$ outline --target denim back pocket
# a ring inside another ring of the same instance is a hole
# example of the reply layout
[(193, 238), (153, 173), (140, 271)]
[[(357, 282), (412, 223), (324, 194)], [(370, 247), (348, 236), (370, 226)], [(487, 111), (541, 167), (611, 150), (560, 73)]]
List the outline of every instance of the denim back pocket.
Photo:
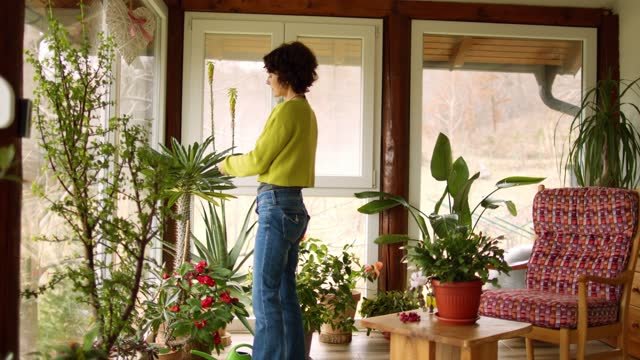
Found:
[(284, 208), (282, 211), (282, 226), (283, 232), (285, 239), (292, 243), (298, 242), (302, 237), (306, 231), (308, 223), (310, 218), (304, 209), (288, 209)]

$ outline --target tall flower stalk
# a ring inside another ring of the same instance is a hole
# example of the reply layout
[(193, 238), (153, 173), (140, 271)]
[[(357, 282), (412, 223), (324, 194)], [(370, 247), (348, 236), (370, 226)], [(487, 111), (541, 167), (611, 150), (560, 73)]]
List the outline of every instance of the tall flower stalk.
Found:
[(237, 88), (229, 88), (228, 91), (229, 102), (231, 118), (232, 141), (231, 148), (232, 146), (232, 153), (236, 152), (235, 151), (235, 124), (236, 108), (238, 93)]
[(214, 152), (216, 151), (215, 140), (215, 133), (214, 112), (214, 108), (213, 85), (215, 65), (212, 61), (207, 63), (207, 74), (208, 82), (210, 93), (210, 116), (211, 130), (212, 144), (212, 148)]

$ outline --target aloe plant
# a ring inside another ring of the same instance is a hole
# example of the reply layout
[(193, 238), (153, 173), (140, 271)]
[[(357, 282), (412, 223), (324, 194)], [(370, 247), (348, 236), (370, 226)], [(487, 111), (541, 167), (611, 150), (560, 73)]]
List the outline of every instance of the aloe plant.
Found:
[(640, 159), (640, 134), (633, 124), (631, 118), (640, 116), (639, 106), (626, 100), (629, 96), (638, 95), (640, 88), (640, 78), (632, 81), (607, 79), (599, 81), (595, 87), (587, 92), (582, 101), (578, 112), (571, 122), (569, 138), (570, 148), (566, 158), (562, 159), (561, 166), (575, 175), (578, 185), (584, 186), (624, 187), (632, 189), (638, 186), (638, 159)]

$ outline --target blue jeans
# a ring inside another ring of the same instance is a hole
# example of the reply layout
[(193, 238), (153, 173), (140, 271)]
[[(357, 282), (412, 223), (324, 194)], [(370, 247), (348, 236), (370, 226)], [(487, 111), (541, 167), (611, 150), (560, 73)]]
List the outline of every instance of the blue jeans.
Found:
[(260, 193), (257, 198), (258, 228), (255, 242), (253, 276), (253, 307), (256, 320), (252, 360), (304, 360), (305, 355), (304, 336), (300, 305), (297, 298), (295, 277), (299, 250), (299, 242), (306, 230), (309, 218), (299, 189), (275, 189)]

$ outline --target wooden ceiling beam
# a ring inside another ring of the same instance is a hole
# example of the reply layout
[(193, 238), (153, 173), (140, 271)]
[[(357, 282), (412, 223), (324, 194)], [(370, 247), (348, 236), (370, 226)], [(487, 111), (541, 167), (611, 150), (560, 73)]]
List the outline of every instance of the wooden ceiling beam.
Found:
[(582, 8), (515, 5), (471, 3), (460, 3), (439, 1), (397, 0), (398, 12), (408, 16), (413, 19), (430, 20), (483, 22), (516, 24), (535, 25), (571, 26), (592, 27), (600, 27), (603, 22), (603, 16), (611, 12), (606, 9)]
[(321, 0), (317, 1), (305, 0), (292, 0), (284, 1), (262, 0), (182, 0), (182, 9), (185, 11), (207, 11), (241, 13), (320, 16), (353, 17), (384, 17), (389, 15), (392, 11), (395, 0)]
[(575, 75), (582, 66), (582, 42), (575, 41), (569, 51), (564, 60), (561, 73), (569, 73)]
[(463, 37), (460, 41), (456, 49), (453, 53), (451, 57), (451, 66), (455, 68), (462, 67), (460, 66), (464, 65), (465, 57), (470, 49), (473, 43), (473, 37)]

